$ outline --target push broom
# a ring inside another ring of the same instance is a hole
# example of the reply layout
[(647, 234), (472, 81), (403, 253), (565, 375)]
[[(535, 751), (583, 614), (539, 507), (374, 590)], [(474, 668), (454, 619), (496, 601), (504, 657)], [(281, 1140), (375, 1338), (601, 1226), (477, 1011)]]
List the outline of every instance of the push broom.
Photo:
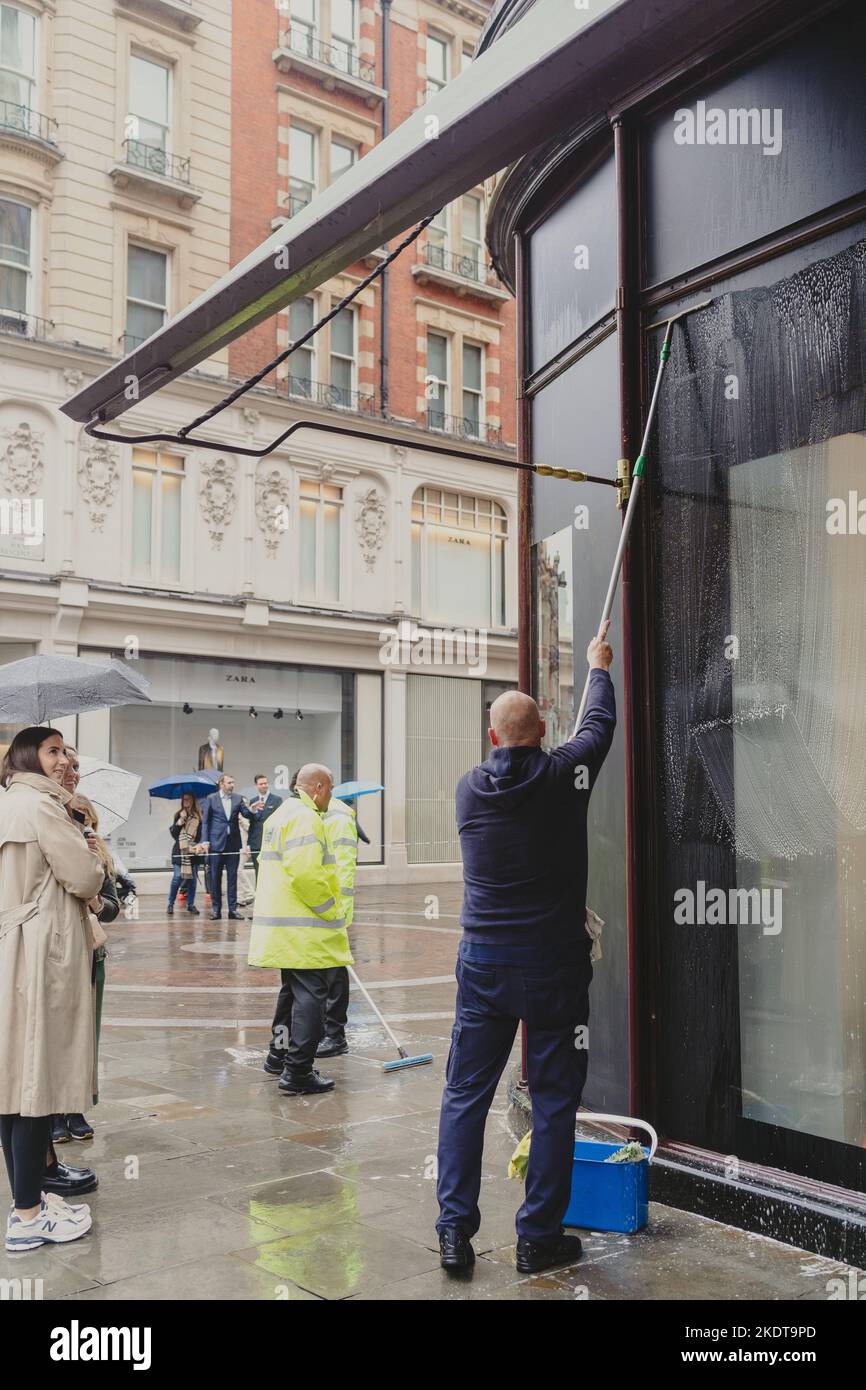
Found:
[(393, 1071), (398, 1069), (432, 1063), (434, 1054), (420, 1054), (410, 1057), (399, 1043), (394, 1033), (351, 966), (348, 969), (350, 976), (372, 1010), (396, 1048), (399, 1055), (397, 1059), (383, 1063), (383, 1071)]
[[(645, 426), (640, 452), (633, 469), (631, 490), (617, 548), (605, 601), (597, 633), (597, 640), (603, 640), (612, 611), (617, 587), (647, 460), (647, 454), (664, 372), (670, 355), (673, 326), (680, 318), (704, 308), (713, 303), (711, 299), (684, 310), (668, 319), (660, 354), (659, 366)], [(591, 672), (588, 671), (575, 723), (572, 738), (576, 735), (584, 715), (588, 695)]]

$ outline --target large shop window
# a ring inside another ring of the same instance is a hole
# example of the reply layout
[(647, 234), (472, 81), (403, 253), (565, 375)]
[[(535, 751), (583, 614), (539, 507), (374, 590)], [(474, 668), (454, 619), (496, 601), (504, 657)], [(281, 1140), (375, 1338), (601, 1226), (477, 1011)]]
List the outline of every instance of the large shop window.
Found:
[[(676, 1036), (662, 1034), (663, 1123), (668, 1133), (763, 1161), (819, 1163), (815, 1151), (796, 1148), (800, 1135), (860, 1147), (866, 1133), (866, 576), (866, 347), (866, 240), (774, 283), (722, 296), (678, 332), (659, 412), (660, 475), (653, 484), (656, 572), (659, 786), (664, 844), (659, 900), (661, 977), (678, 1000)], [(711, 1089), (719, 1102), (709, 1114), (704, 1101)], [(814, 1175), (832, 1176), (827, 1161)]]
[(234, 775), (238, 792), (251, 788), (256, 772), (265, 772), (277, 792), (286, 792), (290, 774), (307, 761), (321, 762), (334, 769), (338, 777), (354, 775), (344, 747), (344, 731), (355, 726), (354, 695), (347, 708), (343, 673), (263, 665), (247, 662), (200, 661), (188, 658), (142, 657), (136, 667), (151, 683), (151, 704), (117, 707), (110, 711), (110, 760), (143, 777), (129, 821), (115, 836), (115, 848), (131, 869), (168, 867), (171, 847), (168, 825), (178, 804), (147, 797), (147, 787), (159, 778), (203, 767), (211, 729), (216, 729), (223, 771)]
[(505, 556), (508, 522), (503, 508), (495, 501), (423, 486), (414, 494), (412, 508), (412, 611), (423, 620), (462, 626), (504, 627), (506, 623), (505, 592)]

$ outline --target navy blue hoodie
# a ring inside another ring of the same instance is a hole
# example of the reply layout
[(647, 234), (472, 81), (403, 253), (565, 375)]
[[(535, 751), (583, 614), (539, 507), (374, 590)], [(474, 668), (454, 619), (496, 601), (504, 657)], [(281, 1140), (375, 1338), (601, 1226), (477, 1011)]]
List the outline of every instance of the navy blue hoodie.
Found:
[(585, 956), (590, 940), (584, 929), (587, 870), (587, 814), (590, 792), (612, 742), (616, 721), (615, 694), (608, 672), (593, 668), (584, 718), (576, 737), (549, 753), (535, 746), (494, 747), (485, 762), (460, 778), (456, 795), (456, 815), (464, 867), (461, 955), (494, 963), (531, 963)]

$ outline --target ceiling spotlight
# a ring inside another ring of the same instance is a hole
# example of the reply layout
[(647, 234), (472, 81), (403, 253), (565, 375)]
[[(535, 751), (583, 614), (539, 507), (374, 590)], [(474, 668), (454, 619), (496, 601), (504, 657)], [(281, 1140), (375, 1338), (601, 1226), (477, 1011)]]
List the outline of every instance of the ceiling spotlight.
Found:
[(275, 719), (281, 719), (285, 716), (282, 708), (279, 708), (274, 712), (273, 717)]
[(252, 706), (249, 709), (249, 717), (255, 720), (258, 716), (256, 709)]
[(304, 717), (302, 711), (298, 708), (295, 716), (298, 721), (302, 721)]
[(182, 711), (184, 715), (189, 715), (193, 713), (193, 709), (188, 702), (185, 702), (182, 707)]

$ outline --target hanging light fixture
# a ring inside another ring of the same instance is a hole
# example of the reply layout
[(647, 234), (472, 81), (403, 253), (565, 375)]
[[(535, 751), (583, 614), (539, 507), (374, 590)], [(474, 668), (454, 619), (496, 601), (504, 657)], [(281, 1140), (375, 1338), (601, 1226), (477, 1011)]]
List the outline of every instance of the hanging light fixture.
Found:
[(250, 706), (249, 711), (249, 716), (251, 719), (255, 719), (259, 716), (256, 710), (253, 706)]

